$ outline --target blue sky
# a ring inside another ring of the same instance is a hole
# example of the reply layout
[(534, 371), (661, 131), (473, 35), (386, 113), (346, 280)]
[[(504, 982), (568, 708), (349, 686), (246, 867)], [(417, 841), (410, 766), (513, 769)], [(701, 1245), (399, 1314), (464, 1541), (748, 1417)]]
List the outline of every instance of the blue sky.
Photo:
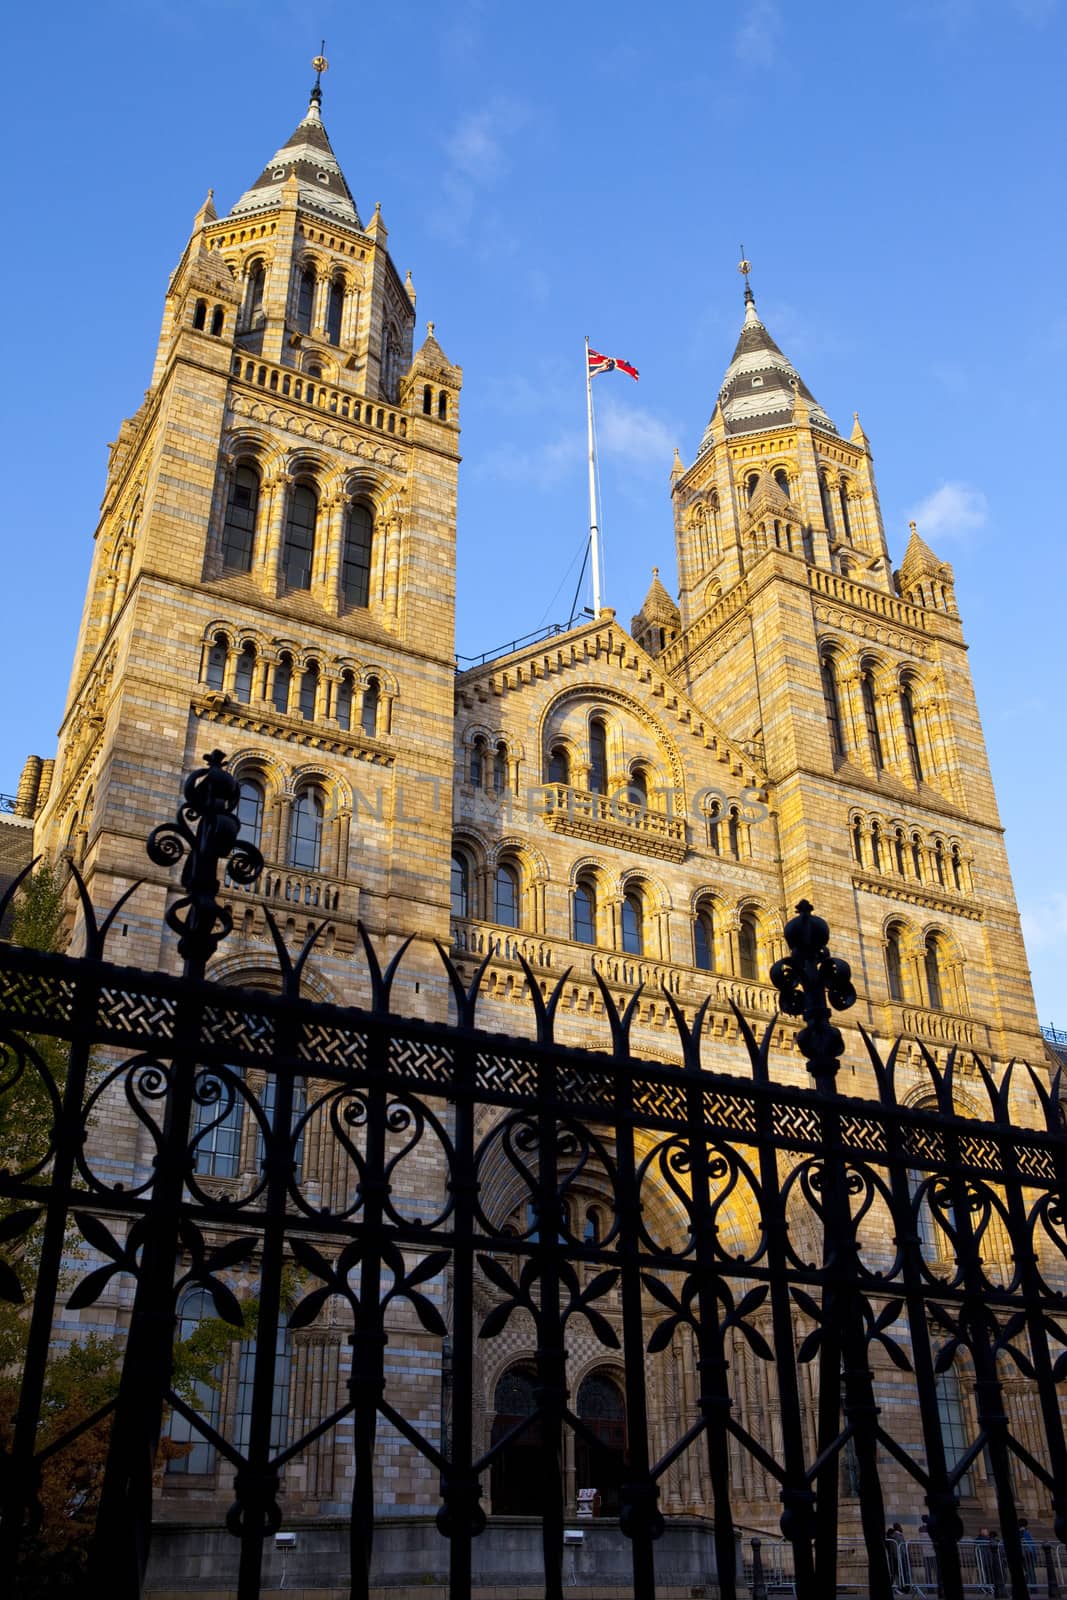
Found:
[(937, 553), (952, 561), (1043, 1019), (1067, 1026), (1061, 946), (1067, 942), (1067, 890), (1060, 818), (1067, 764), (1063, 722), (1064, 542), (1062, 373), (1067, 365), (1064, 78), (1067, 0), (897, 0), (885, 6), (768, 0), (520, 6), (507, 0), (387, 5), (220, 0), (78, 6), (59, 0), (43, 25), (29, 6), (8, 21), (5, 57), (7, 118), (17, 146), (6, 168), (9, 243), (3, 261), (7, 330), (8, 598), (0, 649), (7, 694), (0, 788), (12, 792), (25, 753), (54, 750), (106, 463), (106, 445), (147, 386), (166, 284), (208, 186), (228, 209), (304, 113), (319, 36), (327, 35), (324, 122), (365, 219), (380, 199), (395, 260), (414, 274), (420, 324), (433, 317), (443, 348), (464, 370), (457, 649), (475, 654), (569, 613), (585, 521), (583, 339), (639, 365), (641, 385), (615, 375), (598, 383), (607, 580), (604, 599), (628, 619), (643, 597), (653, 563), (675, 581), (667, 479), (674, 445), (691, 461), (741, 323), (738, 241), (744, 240), (762, 317), (842, 430), (856, 408), (871, 440), (893, 558), (901, 558), (911, 515)]

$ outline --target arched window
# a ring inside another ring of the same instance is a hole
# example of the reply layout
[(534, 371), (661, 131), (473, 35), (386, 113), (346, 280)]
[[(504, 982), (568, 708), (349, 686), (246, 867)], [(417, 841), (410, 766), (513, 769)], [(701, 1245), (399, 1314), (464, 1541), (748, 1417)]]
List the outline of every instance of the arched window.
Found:
[(944, 1008), (944, 1001), (940, 953), (936, 936), (931, 934), (926, 937), (924, 948), (924, 966), (928, 1003), (931, 1009), (939, 1010)]
[(825, 654), (821, 661), (822, 684), (826, 714), (830, 734), (832, 753), (835, 760), (844, 759), (845, 749), (835, 666), (831, 656)]
[(251, 700), (256, 661), (256, 653), (254, 645), (250, 642), (245, 642), (237, 659), (234, 681), (234, 697), (240, 702), (246, 704)]
[(225, 635), (217, 634), (208, 651), (205, 668), (205, 680), (208, 688), (221, 691), (224, 686), (229, 645)]
[(337, 345), (341, 342), (342, 318), (344, 299), (344, 283), (335, 277), (329, 284), (326, 317), (326, 337), (332, 344)]
[(905, 837), (902, 829), (896, 828), (893, 839), (894, 868), (899, 876), (905, 876)]
[(627, 798), (630, 803), (637, 805), (644, 809), (648, 808), (649, 794), (649, 784), (647, 770), (642, 766), (637, 765), (632, 769), (629, 779)]
[(714, 924), (711, 906), (702, 902), (697, 910), (693, 926), (694, 956), (694, 964), (697, 969), (704, 971), (711, 971), (715, 970), (714, 949)]
[(722, 807), (720, 802), (716, 801), (708, 813), (708, 840), (709, 848), (716, 854), (720, 854), (720, 824), (722, 817)]
[(901, 689), (901, 710), (907, 748), (914, 778), (917, 785), (922, 784), (924, 777), (917, 734), (912, 686), (906, 681)]
[(259, 848), (261, 844), (264, 807), (264, 792), (262, 784), (257, 779), (241, 779), (240, 796), (238, 807), (238, 815), (241, 826), (241, 841), (250, 843)]
[[(964, 1412), (960, 1382), (955, 1367), (950, 1367), (935, 1376), (935, 1388), (939, 1421), (947, 1468), (951, 1471), (970, 1449), (972, 1441), (969, 1437)], [(958, 1481), (957, 1490), (961, 1496), (971, 1496), (974, 1492), (972, 1477), (967, 1473)]]
[(963, 887), (962, 859), (960, 850), (958, 845), (953, 845), (951, 851), (951, 866), (953, 882), (953, 887), (958, 891), (962, 891)]
[(317, 872), (320, 867), (324, 806), (321, 793), (313, 788), (305, 788), (298, 795), (293, 805), (290, 830), (289, 853), (290, 866)]
[(229, 1068), (227, 1077), (203, 1068), (194, 1081), (194, 1112), (192, 1134), (193, 1171), (200, 1176), (233, 1177), (238, 1173), (244, 1101), (228, 1075), (240, 1078), (240, 1068)]
[(852, 844), (854, 857), (858, 865), (862, 866), (864, 862), (863, 841), (863, 826), (861, 818), (855, 817), (852, 824)]
[(493, 759), (493, 788), (495, 793), (503, 793), (508, 787), (508, 758), (507, 747), (503, 742), (499, 742), (495, 747)]
[(342, 673), (341, 679), (336, 688), (335, 703), (335, 718), (341, 731), (351, 731), (354, 684), (353, 674), (349, 671)]
[(547, 782), (565, 785), (569, 785), (569, 763), (566, 749), (562, 746), (557, 745), (550, 750), (547, 768)]
[(849, 498), (846, 486), (843, 482), (839, 485), (839, 499), (841, 510), (843, 537), (847, 542), (852, 543), (852, 533), (848, 505)]
[(470, 913), (470, 866), (467, 858), (461, 851), (454, 851), (451, 858), (450, 907), (452, 916), (466, 919)]
[(474, 739), (471, 748), (469, 770), (471, 787), (481, 788), (484, 783), (487, 746), (485, 737), (479, 736)]
[(819, 478), (820, 498), (823, 517), (827, 533), (833, 538), (835, 531), (835, 525), (832, 511), (830, 489), (828, 481), (824, 475), (820, 474)]
[(897, 925), (893, 925), (887, 930), (885, 955), (888, 989), (890, 999), (898, 1002), (903, 1001), (904, 997), (901, 950), (901, 931)]
[(373, 529), (373, 514), (369, 506), (357, 501), (349, 507), (346, 515), (342, 567), (342, 588), (343, 600), (346, 606), (366, 607), (369, 603), (369, 592)]
[[(493, 1514), (540, 1515), (544, 1501), (544, 1475), (541, 1464), (541, 1422), (535, 1419), (506, 1447), (493, 1457), (490, 1469), (490, 1503)], [(511, 1368), (498, 1381), (494, 1395), (490, 1442), (495, 1445), (512, 1433), (520, 1423), (532, 1416), (537, 1410), (535, 1391), (537, 1376), (533, 1367), (522, 1365)]]
[(784, 496), (788, 499), (790, 494), (790, 485), (788, 476), (784, 468), (777, 468), (773, 474), (775, 483), (781, 491)]
[(876, 699), (873, 676), (869, 668), (861, 673), (861, 694), (871, 754), (876, 768), (880, 772), (884, 767), (884, 753), (878, 723)]
[[(277, 1330), (273, 1379), (270, 1436), (270, 1451), (275, 1454), (288, 1443), (291, 1358), (291, 1339), (283, 1310)], [(237, 1448), (244, 1452), (248, 1450), (251, 1432), (253, 1388), (257, 1343), (254, 1337), (242, 1344), (238, 1368), (234, 1438)]]
[(318, 664), (312, 660), (307, 666), (301, 676), (299, 696), (299, 711), (304, 720), (311, 721), (315, 719), (318, 695), (320, 674)]
[(310, 485), (301, 483), (294, 486), (290, 494), (284, 540), (283, 559), (283, 575), (286, 586), (291, 589), (310, 589), (311, 583), (317, 511), (317, 495)]
[(222, 561), (224, 569), (235, 571), (250, 571), (252, 564), (254, 536), (260, 487), (259, 473), (249, 464), (239, 464), (235, 470), (226, 511), (222, 535)]
[(193, 323), (194, 329), (201, 331), (205, 329), (207, 308), (206, 303), (202, 298), (196, 301), (194, 312)]
[(429, 384), (424, 386), (422, 404), (423, 413), (428, 416), (432, 415), (432, 390)]
[[(186, 1454), (169, 1458), (166, 1467), (168, 1475), (203, 1475), (213, 1472), (216, 1451), (184, 1416), (174, 1410), (166, 1432), (173, 1443), (192, 1446)], [(176, 1334), (177, 1341), (186, 1341), (194, 1335), (202, 1322), (215, 1319), (217, 1315), (208, 1291), (195, 1288), (183, 1297), (178, 1310)], [(218, 1429), (221, 1394), (221, 1370), (217, 1366), (211, 1374), (211, 1381), (202, 1379), (194, 1381), (191, 1405), (212, 1428)]]
[(210, 331), (213, 336), (217, 337), (221, 336), (224, 328), (225, 316), (224, 309), (220, 306), (216, 306), (213, 311), (212, 315)]
[(448, 421), (448, 394), (443, 390), (439, 392), (437, 406), (437, 412), (438, 420), (443, 421)]
[(594, 1207), (589, 1207), (585, 1213), (582, 1242), (587, 1245), (595, 1245), (599, 1243), (601, 1238), (601, 1218), (599, 1210)]
[(364, 689), (361, 717), (361, 724), (364, 735), (371, 738), (376, 737), (378, 729), (378, 717), (380, 698), (380, 687), (379, 680), (375, 677), (369, 677)]
[(916, 879), (922, 881), (923, 877), (922, 864), (922, 848), (919, 834), (913, 834), (911, 842), (912, 870)]
[(573, 901), (573, 937), (578, 942), (593, 946), (596, 942), (597, 902), (595, 882), (588, 878), (580, 878), (576, 884)]
[(945, 873), (944, 848), (942, 841), (939, 839), (935, 841), (934, 852), (934, 862), (935, 874), (939, 885), (944, 887), (946, 883)]
[(872, 823), (870, 835), (872, 866), (875, 871), (883, 871), (881, 834), (881, 828), (877, 820)]
[(627, 1440), (625, 1399), (619, 1384), (608, 1374), (595, 1372), (583, 1379), (578, 1389), (575, 1408), (579, 1419), (599, 1443), (597, 1449), (581, 1434), (575, 1434), (575, 1476), (577, 1488), (598, 1488), (600, 1495), (600, 1515), (617, 1516), (619, 1508), (619, 1488), (627, 1474)]
[(728, 814), (727, 825), (728, 832), (729, 852), (734, 859), (740, 859), (740, 816), (738, 807), (732, 806)]
[(758, 932), (755, 914), (749, 910), (742, 912), (739, 920), (738, 939), (739, 974), (741, 978), (752, 981), (759, 981), (758, 948)]
[(758, 474), (753, 472), (748, 475), (745, 481), (745, 485), (746, 501), (751, 502), (754, 496), (759, 481)]
[(272, 697), (275, 710), (283, 714), (288, 712), (292, 675), (292, 658), (287, 654), (282, 654), (277, 664), (274, 675)]
[(265, 270), (262, 262), (256, 261), (249, 271), (246, 295), (246, 325), (253, 328), (262, 314), (265, 282)]
[(301, 272), (298, 284), (296, 312), (296, 323), (298, 330), (310, 334), (312, 321), (316, 281), (314, 272), (310, 267)]
[(510, 863), (501, 863), (496, 869), (494, 889), (494, 918), (498, 925), (514, 928), (519, 927), (519, 877), (516, 868)]
[(638, 891), (632, 890), (625, 895), (622, 906), (621, 919), (622, 945), (624, 952), (639, 956), (643, 954), (643, 936), (644, 918), (642, 898)]
[(589, 724), (590, 788), (594, 793), (606, 794), (608, 787), (607, 752), (607, 737), (605, 724), (601, 719), (595, 718)]

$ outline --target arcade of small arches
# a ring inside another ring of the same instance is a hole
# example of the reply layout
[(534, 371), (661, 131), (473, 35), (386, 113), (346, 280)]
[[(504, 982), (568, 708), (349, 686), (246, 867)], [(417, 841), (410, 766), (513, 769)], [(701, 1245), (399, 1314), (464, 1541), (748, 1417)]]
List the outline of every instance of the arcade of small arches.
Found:
[(820, 649), (820, 666), (825, 712), (834, 761), (855, 760), (877, 775), (885, 770), (915, 788), (927, 783), (936, 769), (935, 754), (941, 735), (931, 689), (910, 667), (891, 666), (870, 655), (849, 655), (837, 642), (826, 642)]
[(222, 337), (226, 330), (226, 307), (217, 303), (211, 305), (202, 297), (191, 298), (188, 313), (193, 330), (206, 332), (215, 337)]
[[(550, 787), (573, 789), (609, 799), (622, 808), (669, 810), (666, 802), (677, 795), (677, 787), (664, 754), (652, 761), (647, 755), (627, 756), (622, 719), (599, 710), (588, 718), (584, 745), (563, 732), (550, 733), (541, 760), (541, 774), (534, 781)], [(471, 788), (518, 794), (521, 790), (523, 749), (513, 737), (469, 726), (464, 735), (464, 778)]]
[(857, 865), (867, 870), (962, 894), (970, 892), (973, 886), (970, 867), (959, 841), (945, 838), (939, 834), (929, 837), (921, 830), (875, 816), (854, 811), (849, 820), (851, 851)]
[(451, 859), (450, 913), (455, 921), (473, 920), (604, 950), (731, 975), (752, 982), (763, 981), (770, 966), (784, 951), (777, 917), (750, 897), (730, 905), (716, 891), (702, 891), (693, 900), (683, 933), (664, 886), (640, 871), (629, 871), (619, 880), (602, 864), (588, 858), (575, 865), (568, 886), (569, 926), (551, 927), (550, 882), (545, 866), (520, 845), (507, 842), (489, 850), (467, 833), (455, 841)]
[(340, 615), (385, 599), (387, 551), (398, 531), (399, 515), (385, 512), (371, 488), (361, 481), (324, 481), (320, 465), (306, 458), (287, 465), (276, 464), (271, 476), (253, 442), (237, 444), (219, 487), (219, 508), (207, 558), (211, 576), (261, 572), (274, 593), (309, 591), (333, 614)]
[(884, 954), (887, 992), (891, 1001), (962, 1015), (968, 1011), (962, 955), (956, 943), (946, 931), (937, 927), (917, 928), (908, 918), (894, 917), (886, 923), (884, 934)]
[(271, 707), (276, 713), (346, 732), (361, 732), (364, 737), (376, 739), (389, 733), (392, 722), (392, 706), (398, 690), (394, 677), (380, 668), (361, 666), (349, 659), (328, 659), (317, 653), (258, 638), (246, 629), (229, 628), (224, 624), (210, 627), (202, 645), (200, 679), (208, 690), (225, 695), (236, 703)]

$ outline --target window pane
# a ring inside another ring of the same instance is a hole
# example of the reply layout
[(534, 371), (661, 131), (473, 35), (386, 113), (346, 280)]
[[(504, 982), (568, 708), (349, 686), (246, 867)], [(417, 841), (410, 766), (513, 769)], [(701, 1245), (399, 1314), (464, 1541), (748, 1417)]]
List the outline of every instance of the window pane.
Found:
[(301, 274), (298, 290), (296, 321), (301, 331), (310, 332), (314, 301), (315, 279), (313, 272), (307, 270)]
[(304, 672), (301, 679), (299, 702), (301, 716), (307, 721), (315, 718), (319, 678), (318, 669), (315, 664), (311, 664)]
[(372, 678), (368, 682), (364, 692), (361, 720), (363, 733), (367, 736), (372, 738), (377, 735), (378, 710), (380, 690), (377, 680)]
[(240, 465), (235, 471), (224, 523), (222, 545), (223, 566), (228, 570), (249, 571), (252, 564), (253, 541), (259, 492), (259, 476), (250, 466)]
[[(178, 1444), (190, 1443), (192, 1447), (188, 1454), (170, 1459), (166, 1468), (168, 1474), (204, 1474), (213, 1471), (215, 1460), (214, 1447), (204, 1440), (188, 1420), (173, 1411), (167, 1430), (171, 1439)], [(176, 1335), (178, 1341), (187, 1340), (194, 1334), (202, 1321), (214, 1318), (216, 1314), (208, 1293), (203, 1290), (195, 1290), (183, 1299), (178, 1317)], [(192, 1405), (210, 1425), (217, 1428), (219, 1420), (220, 1392), (221, 1368), (216, 1367), (211, 1374), (211, 1382), (200, 1380), (194, 1386)]]
[(713, 954), (713, 926), (711, 917), (707, 912), (700, 912), (694, 922), (694, 964), (699, 970), (712, 971), (714, 967)]
[(264, 796), (262, 787), (258, 782), (251, 780), (243, 780), (241, 786), (238, 813), (241, 826), (240, 839), (259, 847), (261, 842)]
[(469, 913), (469, 870), (466, 858), (455, 852), (451, 859), (451, 912), (453, 916), (466, 918)]
[(275, 709), (283, 714), (287, 712), (289, 699), (292, 672), (290, 660), (284, 657), (278, 664), (275, 671), (273, 690), (273, 702)]
[(342, 314), (344, 297), (344, 285), (335, 279), (329, 286), (326, 322), (326, 331), (328, 339), (335, 344), (339, 344), (341, 337)]
[(208, 687), (220, 691), (224, 685), (225, 673), (228, 650), (225, 642), (216, 642), (211, 647), (208, 653), (205, 678)]
[(505, 863), (497, 869), (495, 884), (495, 920), (503, 926), (518, 927), (518, 882), (516, 870)]
[(319, 871), (323, 814), (323, 805), (321, 797), (316, 791), (305, 790), (297, 798), (293, 807), (290, 844), (290, 865), (313, 871)]
[(345, 731), (350, 731), (351, 723), (353, 692), (353, 682), (350, 674), (345, 674), (337, 688), (335, 704), (336, 719), (340, 728)]
[(757, 937), (755, 924), (751, 915), (744, 915), (740, 921), (738, 939), (740, 973), (741, 977), (751, 981), (758, 981)]
[(550, 752), (547, 775), (547, 781), (551, 783), (567, 784), (569, 781), (568, 764), (565, 750), (560, 747), (556, 747)]
[[(199, 1176), (234, 1177), (238, 1171), (244, 1102), (230, 1079), (205, 1069), (197, 1074), (194, 1084), (193, 1169)], [(240, 1068), (230, 1068), (229, 1072), (237, 1079), (241, 1076)]]
[(317, 507), (317, 498), (313, 489), (305, 484), (298, 484), (293, 489), (290, 497), (284, 547), (284, 581), (289, 588), (310, 589)]
[[(282, 1450), (288, 1441), (290, 1369), (291, 1365), (290, 1337), (283, 1310), (277, 1333), (271, 1415), (270, 1448), (273, 1453)], [(238, 1375), (234, 1442), (241, 1451), (247, 1452), (250, 1440), (254, 1375), (257, 1341), (253, 1338), (242, 1345)]]
[(235, 671), (234, 690), (235, 698), (240, 702), (246, 704), (251, 700), (256, 656), (254, 646), (246, 644), (239, 655)]
[(624, 900), (622, 910), (622, 943), (624, 952), (640, 956), (643, 952), (643, 909), (639, 896), (630, 893)]
[(347, 513), (342, 568), (342, 587), (344, 604), (365, 608), (368, 604), (373, 525), (372, 513), (366, 505), (356, 504)]
[(592, 945), (596, 943), (596, 905), (595, 892), (591, 885), (579, 884), (574, 892), (574, 937), (576, 941)]
[(606, 793), (608, 784), (607, 775), (607, 760), (606, 731), (603, 722), (595, 721), (590, 726), (590, 788), (597, 793)]

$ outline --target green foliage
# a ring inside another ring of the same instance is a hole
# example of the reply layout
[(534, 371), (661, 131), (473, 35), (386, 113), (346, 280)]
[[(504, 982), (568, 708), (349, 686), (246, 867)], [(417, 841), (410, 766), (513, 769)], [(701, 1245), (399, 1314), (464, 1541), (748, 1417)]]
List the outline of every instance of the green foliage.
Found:
[(42, 861), (22, 884), (15, 898), (13, 909), (12, 942), (25, 947), (45, 951), (57, 951), (61, 946), (64, 915), (63, 891), (56, 870), (46, 861)]

